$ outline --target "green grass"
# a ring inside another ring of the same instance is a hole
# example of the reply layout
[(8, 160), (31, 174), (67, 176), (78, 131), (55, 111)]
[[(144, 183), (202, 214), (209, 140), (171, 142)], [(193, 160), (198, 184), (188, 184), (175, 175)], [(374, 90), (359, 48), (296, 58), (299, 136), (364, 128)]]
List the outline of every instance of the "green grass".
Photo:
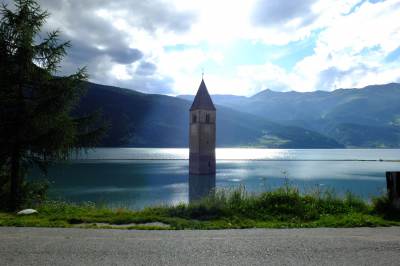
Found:
[[(297, 189), (287, 185), (277, 190), (256, 194), (249, 193), (243, 188), (232, 190), (220, 190), (211, 196), (193, 204), (180, 204), (176, 206), (163, 206), (147, 208), (139, 211), (133, 211), (123, 208), (111, 209), (88, 203), (84, 204), (75, 204), (60, 202), (47, 202), (36, 207), (39, 214), (20, 216), (10, 213), (0, 213), (0, 226), (70, 227), (80, 226), (86, 228), (115, 228), (111, 225), (128, 225), (120, 228), (135, 229), (167, 229), (159, 226), (145, 224), (152, 222), (161, 222), (169, 225), (169, 229), (216, 229), (239, 228), (292, 228), (315, 227), (349, 227), (400, 226), (400, 213), (391, 207), (386, 196), (382, 196), (373, 200), (372, 205), (348, 192), (344, 197), (339, 197), (330, 191), (317, 191), (302, 195)], [(99, 226), (95, 223), (105, 223), (108, 224)]]

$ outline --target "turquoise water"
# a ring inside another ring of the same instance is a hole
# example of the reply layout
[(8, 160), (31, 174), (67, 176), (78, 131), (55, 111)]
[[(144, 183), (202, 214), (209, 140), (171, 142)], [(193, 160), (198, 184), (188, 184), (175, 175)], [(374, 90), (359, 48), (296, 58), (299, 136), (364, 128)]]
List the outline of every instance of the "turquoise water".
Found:
[[(230, 188), (244, 185), (248, 191), (257, 192), (273, 189), (283, 185), (286, 178), (292, 184), (304, 191), (320, 188), (324, 189), (328, 188), (333, 189), (340, 194), (350, 191), (366, 199), (379, 194), (386, 189), (385, 171), (400, 171), (400, 149), (344, 149), (322, 150), (278, 149), (228, 149), (222, 148), (217, 150), (217, 167), (216, 182), (217, 188)], [(60, 163), (50, 168), (49, 173), (51, 184), (50, 196), (54, 199), (60, 199), (74, 202), (91, 201), (113, 207), (126, 207), (134, 209), (139, 209), (147, 206), (165, 204), (175, 204), (188, 201), (188, 149), (128, 148), (100, 148), (75, 157), (67, 163)], [(39, 171), (34, 171), (31, 176), (35, 178), (40, 178)]]

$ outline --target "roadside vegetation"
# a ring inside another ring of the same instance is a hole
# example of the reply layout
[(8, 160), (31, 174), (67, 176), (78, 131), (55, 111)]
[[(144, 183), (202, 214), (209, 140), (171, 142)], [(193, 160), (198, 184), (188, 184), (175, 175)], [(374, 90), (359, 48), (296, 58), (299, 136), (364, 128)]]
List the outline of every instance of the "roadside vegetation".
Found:
[(219, 190), (213, 195), (191, 204), (179, 204), (175, 206), (162, 206), (147, 208), (135, 212), (124, 208), (112, 209), (90, 203), (78, 204), (48, 201), (35, 206), (39, 213), (31, 215), (22, 216), (11, 213), (0, 213), (0, 226), (74, 227), (97, 228), (159, 229), (217, 229), (240, 228), (291, 228), (314, 227), (351, 227), (400, 226), (400, 213), (392, 209), (386, 195), (374, 199), (370, 204), (348, 192), (344, 197), (339, 197), (331, 191), (317, 191), (305, 194), (301, 194), (297, 188), (287, 185), (276, 190), (264, 192), (260, 194), (250, 194), (243, 188), (238, 188), (234, 190)]

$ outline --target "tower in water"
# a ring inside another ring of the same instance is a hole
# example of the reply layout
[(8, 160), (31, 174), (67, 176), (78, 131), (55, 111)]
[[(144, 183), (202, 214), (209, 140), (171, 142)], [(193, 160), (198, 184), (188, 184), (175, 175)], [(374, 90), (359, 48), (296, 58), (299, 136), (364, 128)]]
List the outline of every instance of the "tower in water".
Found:
[(203, 78), (202, 80), (190, 110), (189, 148), (190, 152), (189, 157), (189, 175), (214, 175), (216, 171), (216, 160), (215, 156), (216, 136), (216, 109), (208, 92), (208, 91)]

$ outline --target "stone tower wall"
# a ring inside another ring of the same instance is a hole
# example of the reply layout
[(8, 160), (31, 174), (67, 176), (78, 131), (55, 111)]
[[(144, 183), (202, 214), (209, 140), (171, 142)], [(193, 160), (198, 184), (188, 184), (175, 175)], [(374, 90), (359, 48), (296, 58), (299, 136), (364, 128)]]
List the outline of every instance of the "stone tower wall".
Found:
[[(216, 170), (215, 148), (216, 144), (216, 112), (212, 110), (194, 110), (190, 112), (190, 141), (189, 146), (190, 150), (189, 167), (189, 174), (214, 174)], [(207, 114), (208, 116), (208, 122), (207, 119)]]

